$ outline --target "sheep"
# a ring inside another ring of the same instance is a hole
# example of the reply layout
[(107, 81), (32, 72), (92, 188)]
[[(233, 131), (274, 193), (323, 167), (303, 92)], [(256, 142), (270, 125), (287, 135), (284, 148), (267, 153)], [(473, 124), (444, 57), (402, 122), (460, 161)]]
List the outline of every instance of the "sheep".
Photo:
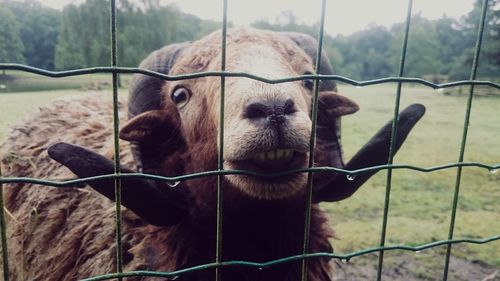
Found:
[[(8, 223), (9, 253), (13, 280), (72, 280), (116, 271), (114, 235), (114, 180), (89, 181), (90, 188), (56, 188), (20, 183), (6, 184), (5, 203), (12, 216)], [(217, 76), (177, 81), (168, 81), (144, 75), (135, 75), (128, 100), (120, 103), (120, 117), (125, 123), (120, 132), (121, 147), (122, 172), (140, 171), (163, 176), (174, 176), (217, 169), (218, 108), (221, 79)], [(216, 176), (181, 181), (175, 188), (163, 182), (134, 178), (122, 178), (122, 233), (124, 270), (172, 271), (213, 262), (215, 258), (216, 212)], [(309, 113), (311, 109), (312, 82), (307, 80), (275, 84), (269, 84), (242, 77), (225, 77), (224, 169), (246, 169), (266, 174), (290, 169), (307, 167), (312, 123)], [(41, 109), (15, 128), (2, 147), (2, 168), (7, 176), (66, 179), (76, 176), (83, 177), (113, 173), (112, 150), (112, 104), (96, 94), (80, 98), (57, 101)], [(263, 262), (302, 253), (308, 173), (296, 173), (279, 178), (244, 175), (226, 175), (222, 177), (224, 197), (222, 260), (243, 260)], [(304, 34), (266, 31), (247, 28), (233, 28), (227, 32), (227, 71), (246, 72), (269, 78), (281, 78), (315, 72), (316, 40)], [(340, 117), (359, 110), (355, 102), (336, 92), (335, 82), (326, 80), (320, 83), (317, 141), (314, 160), (316, 165), (352, 169), (386, 163), (392, 123), (386, 125), (345, 165), (340, 142)], [(154, 52), (142, 62), (141, 67), (172, 75), (221, 70), (220, 32), (215, 32), (197, 41), (171, 45)], [(325, 201), (339, 201), (351, 196), (375, 171), (348, 180), (343, 174), (314, 173), (309, 252), (333, 252), (329, 240), (334, 234), (318, 204)], [(239, 267), (221, 268), (222, 280), (301, 280), (301, 261), (294, 261), (262, 270)], [(398, 149), (424, 112), (423, 105), (412, 105), (400, 114), (395, 144)], [(327, 258), (308, 260), (308, 281), (331, 281), (332, 269)], [(179, 280), (214, 280), (214, 269), (207, 269), (179, 276)], [(333, 74), (332, 67), (323, 53), (319, 74)], [(140, 280), (150, 280), (154, 277), (136, 277)], [(124, 111), (125, 103), (128, 108), (128, 121)]]

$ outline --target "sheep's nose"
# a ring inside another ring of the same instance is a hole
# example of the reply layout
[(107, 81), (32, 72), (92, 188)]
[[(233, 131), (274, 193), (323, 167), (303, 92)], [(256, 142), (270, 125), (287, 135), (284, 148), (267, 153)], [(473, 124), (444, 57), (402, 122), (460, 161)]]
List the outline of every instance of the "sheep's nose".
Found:
[(289, 99), (284, 100), (260, 101), (252, 101), (248, 103), (244, 110), (244, 118), (253, 119), (265, 119), (274, 125), (280, 125), (284, 123), (286, 119), (287, 115), (293, 114), (296, 110), (293, 100)]

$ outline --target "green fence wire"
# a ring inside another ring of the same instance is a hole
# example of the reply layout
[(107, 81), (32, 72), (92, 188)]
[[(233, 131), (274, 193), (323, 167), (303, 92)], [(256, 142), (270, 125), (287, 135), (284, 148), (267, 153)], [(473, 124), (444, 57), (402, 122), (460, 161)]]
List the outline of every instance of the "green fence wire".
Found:
[[(216, 251), (215, 263), (222, 263), (222, 247), (223, 207), (223, 190), (222, 186), (223, 180), (223, 176), (219, 172), (217, 176), (217, 204), (216, 209), (217, 213), (216, 222), (216, 246), (215, 253)], [(219, 104), (219, 112), (218, 141), (219, 145), (218, 150), (218, 172), (224, 171), (223, 163), (224, 161), (223, 154), (224, 156), (224, 121), (225, 87), (225, 77), (221, 75), (220, 80), (221, 86)], [(221, 47), (222, 51), (221, 56), (221, 71), (226, 72), (226, 56), (227, 22), (227, 0), (223, 0), (223, 17), (222, 26)], [(221, 272), (219, 266), (215, 270), (215, 281), (221, 281)]]
[[(391, 131), (391, 135), (389, 155), (387, 163), (392, 165), (396, 148), (396, 142), (395, 140), (397, 132), (398, 117), (400, 105), (402, 85), (402, 82), (398, 82), (395, 100), (393, 119)], [(389, 207), (392, 184), (392, 170), (390, 167), (387, 171), (386, 190), (385, 195), (382, 228), (380, 239), (380, 246), (385, 247), (386, 234), (388, 219)], [(413, 4), (413, 0), (409, 0), (408, 5), (405, 26), (405, 30), (402, 47), (399, 69), (399, 77), (403, 77), (405, 64), (411, 18), (411, 13)], [(384, 252), (382, 249), (379, 254), (377, 277), (377, 281), (380, 281), (382, 277), (382, 271), (384, 259)]]
[[(27, 183), (58, 187), (68, 187), (98, 179), (110, 178), (115, 180), (116, 216), (117, 272), (83, 279), (88, 281), (105, 280), (135, 276), (149, 276), (171, 278), (190, 272), (212, 268), (216, 270), (216, 281), (221, 280), (220, 267), (238, 266), (264, 269), (273, 266), (298, 260), (302, 261), (302, 281), (307, 281), (307, 261), (316, 258), (332, 258), (346, 260), (371, 253), (379, 253), (377, 280), (381, 280), (384, 260), (384, 252), (396, 250), (419, 251), (445, 245), (447, 249), (443, 275), (443, 280), (447, 281), (452, 245), (461, 243), (482, 244), (500, 240), (500, 235), (479, 239), (453, 239), (462, 171), (463, 167), (476, 167), (495, 172), (500, 168), (500, 164), (489, 165), (477, 162), (463, 162), (467, 140), (469, 120), (471, 112), (475, 86), (488, 86), (500, 90), (500, 84), (488, 81), (477, 81), (476, 77), (485, 21), (489, 0), (484, 0), (478, 31), (471, 72), (469, 80), (438, 84), (418, 78), (404, 77), (404, 70), (413, 1), (409, 0), (398, 76), (365, 81), (357, 81), (343, 76), (314, 74), (274, 79), (269, 79), (247, 73), (226, 71), (225, 66), (226, 62), (227, 0), (223, 0), (222, 40), (221, 71), (196, 73), (172, 76), (140, 68), (118, 67), (117, 56), (116, 25), (116, 7), (115, 0), (110, 0), (111, 35), (111, 67), (97, 67), (65, 71), (49, 71), (20, 64), (0, 63), (0, 70), (17, 70), (55, 78), (97, 73), (111, 73), (113, 78), (114, 152), (115, 169), (113, 174), (61, 181), (45, 180), (35, 178), (15, 177), (4, 177), (0, 168), (0, 229), (4, 280), (9, 281), (9, 265), (3, 197), (3, 185), (11, 183)], [(121, 174), (119, 169), (120, 165), (118, 138), (119, 121), (118, 116), (118, 76), (122, 73), (139, 73), (171, 81), (197, 78), (211, 76), (221, 78), (220, 107), (220, 116), (224, 116), (225, 77), (244, 77), (272, 84), (311, 79), (315, 80), (311, 116), (313, 128), (310, 140), (311, 146), (309, 168), (298, 169), (272, 174), (262, 174), (250, 171), (238, 170), (225, 170), (222, 163), (223, 151), (223, 118), (221, 117), (218, 131), (219, 145), (218, 170), (209, 171), (173, 177), (168, 177), (139, 173)], [(135, 271), (123, 272), (121, 229), (121, 194), (120, 179), (129, 177), (146, 178), (169, 183), (210, 176), (218, 176), (217, 195), (217, 216), (216, 257), (215, 262), (169, 272)], [(287, 257), (262, 263), (243, 261), (221, 261), (223, 208), (222, 195), (223, 190), (221, 178), (225, 175), (236, 174), (255, 175), (265, 177), (278, 177), (288, 175), (294, 173), (308, 173), (308, 190), (303, 254)], [(387, 164), (352, 170), (329, 167), (314, 167), (314, 150), (318, 101), (318, 85), (320, 80), (333, 80), (356, 86), (366, 86), (385, 83), (397, 83), (389, 158)], [(339, 173), (349, 176), (380, 170), (387, 170), (386, 188), (380, 245), (373, 248), (364, 249), (341, 255), (332, 253), (309, 253), (308, 246), (312, 188), (312, 175), (317, 172), (330, 173)], [(458, 160), (457, 162), (430, 167), (420, 167), (403, 164), (393, 164), (396, 131), (402, 86), (405, 83), (420, 84), (435, 89), (439, 89), (465, 85), (469, 86), (469, 93)], [(396, 246), (385, 246), (385, 242), (392, 181), (392, 171), (396, 169), (404, 169), (427, 173), (452, 168), (457, 169), (452, 211), (451, 212), (448, 239), (415, 246), (400, 245)], [(316, 63), (316, 67), (319, 68), (323, 39), (326, 4), (326, 0), (322, 0), (321, 16)]]
[[(9, 277), (9, 265), (8, 261), (7, 244), (6, 230), (5, 217), (4, 204), (3, 187), (3, 183), (0, 183), (0, 229), (2, 253), (2, 258), (3, 274), (4, 280), (8, 281)], [(2, 173), (1, 164), (0, 167), (0, 179), (2, 179)]]
[[(118, 72), (112, 72), (113, 106), (113, 133), (114, 155), (114, 173), (118, 175), (115, 179), (114, 183), (115, 185), (115, 219), (116, 253), (117, 273), (123, 273), (123, 260), (122, 233), (121, 202), (121, 189), (120, 166), (119, 131), (118, 93)], [(114, 69), (118, 66), (117, 53), (116, 26), (116, 5), (115, 0), (111, 0), (110, 4), (111, 48), (111, 65)], [(120, 276), (119, 281), (122, 280)]]
[[(486, 13), (488, 5), (488, 0), (484, 0), (483, 4), (481, 16), (478, 31), (474, 54), (472, 67), (470, 75), (470, 79), (473, 80), (476, 78), (481, 47), (484, 28)], [(473, 94), (474, 90), (474, 85), (470, 85), (466, 111), (464, 119), (463, 132), (458, 160), (458, 162), (462, 162), (464, 159), (466, 145), (472, 107)], [(448, 239), (452, 239), (453, 237), (455, 225), (456, 213), (461, 180), (462, 168), (458, 166), (456, 177), (454, 194), (450, 220)], [(443, 276), (443, 281), (448, 280), (449, 265), (452, 247), (450, 243), (447, 248), (445, 264)]]
[[(319, 91), (319, 85), (320, 81), (316, 76), (315, 78), (313, 88), (313, 93), (311, 102), (312, 106), (311, 111), (312, 127), (310, 139), (308, 168), (314, 167), (317, 123)], [(309, 170), (307, 181), (306, 203), (305, 216), (303, 248), (302, 255), (309, 254), (310, 227), (311, 225), (312, 201), (313, 195), (313, 172)], [(319, 73), (321, 59), (323, 40), (325, 16), (326, 4), (326, 0), (322, 0), (322, 6), (318, 44), (315, 62), (315, 73)], [(307, 280), (308, 275), (307, 274), (308, 268), (306, 259), (302, 259), (302, 263), (301, 278), (303, 281)]]

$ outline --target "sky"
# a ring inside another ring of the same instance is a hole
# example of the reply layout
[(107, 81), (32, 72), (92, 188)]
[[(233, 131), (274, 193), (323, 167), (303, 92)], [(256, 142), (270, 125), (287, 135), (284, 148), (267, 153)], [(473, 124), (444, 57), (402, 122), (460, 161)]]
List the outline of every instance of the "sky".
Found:
[[(388, 27), (395, 23), (404, 21), (409, 1), (401, 0), (326, 0), (326, 13), (325, 28), (326, 32), (333, 35), (342, 34), (346, 35), (362, 29), (371, 24), (376, 24)], [(228, 20), (237, 25), (247, 25), (259, 19), (267, 19), (272, 23), (285, 11), (291, 11), (299, 21), (310, 25), (319, 22), (321, 10), (321, 0), (228, 0)], [(458, 18), (472, 10), (474, 0), (413, 0), (413, 14), (419, 13), (424, 17), (431, 19), (437, 19), (445, 16)], [(183, 11), (197, 16), (203, 19), (222, 20), (222, 0), (160, 0), (162, 4), (169, 4), (174, 3)], [(60, 10), (65, 4), (82, 2), (84, 0), (40, 0), (46, 5)]]

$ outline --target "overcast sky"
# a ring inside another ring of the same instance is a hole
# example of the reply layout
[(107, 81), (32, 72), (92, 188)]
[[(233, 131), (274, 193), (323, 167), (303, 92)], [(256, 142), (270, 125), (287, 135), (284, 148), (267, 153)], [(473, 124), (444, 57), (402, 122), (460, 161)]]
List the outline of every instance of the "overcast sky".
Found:
[[(389, 27), (393, 23), (404, 21), (408, 2), (404, 0), (327, 0), (326, 21), (326, 31), (330, 34), (348, 34), (360, 30), (373, 23)], [(228, 20), (238, 25), (247, 25), (258, 19), (267, 19), (272, 22), (284, 11), (290, 11), (301, 21), (307, 24), (313, 24), (319, 21), (321, 0), (228, 0)], [(413, 0), (413, 14), (420, 13), (424, 17), (431, 19), (436, 19), (445, 15), (457, 18), (465, 14), (472, 9), (474, 0)], [(222, 0), (160, 0), (165, 4), (175, 3), (182, 11), (193, 14), (204, 19), (220, 20), (222, 13)], [(68, 3), (78, 3), (84, 0), (40, 0), (48, 6), (60, 9)]]

